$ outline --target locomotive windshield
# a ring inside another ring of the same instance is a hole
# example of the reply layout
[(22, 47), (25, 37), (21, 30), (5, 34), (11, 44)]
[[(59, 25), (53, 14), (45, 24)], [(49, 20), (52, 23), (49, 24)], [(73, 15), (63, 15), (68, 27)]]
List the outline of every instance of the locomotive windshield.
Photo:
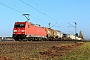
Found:
[(25, 24), (15, 24), (15, 26), (13, 27), (20, 28), (24, 28), (25, 26)]

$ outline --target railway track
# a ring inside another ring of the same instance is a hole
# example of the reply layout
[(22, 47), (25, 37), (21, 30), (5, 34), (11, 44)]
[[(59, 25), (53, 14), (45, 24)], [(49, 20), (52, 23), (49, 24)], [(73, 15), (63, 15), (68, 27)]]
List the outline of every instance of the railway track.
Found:
[[(15, 44), (44, 44), (42, 43), (46, 44), (50, 43), (51, 44), (55, 43), (62, 44), (67, 44), (72, 43), (72, 44), (76, 42), (76, 41), (19, 41), (8, 40), (4, 40), (0, 42), (0, 45), (4, 45), (4, 44), (8, 45), (12, 44), (10, 45)], [(81, 41), (77, 41), (78, 44), (78, 42), (82, 42)]]

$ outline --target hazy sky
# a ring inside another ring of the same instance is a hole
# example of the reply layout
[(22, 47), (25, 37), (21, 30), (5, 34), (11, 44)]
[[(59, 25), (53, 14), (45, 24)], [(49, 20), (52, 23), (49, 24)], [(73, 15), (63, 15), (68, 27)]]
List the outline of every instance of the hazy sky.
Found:
[[(84, 35), (84, 39), (85, 38), (89, 39), (90, 37), (89, 38), (90, 34), (90, 27), (89, 29), (90, 23), (90, 0), (0, 0), (0, 36), (4, 37), (5, 36), (12, 36), (12, 32), (14, 24), (17, 21), (26, 21), (26, 18), (21, 14), (28, 13), (30, 14), (30, 21), (28, 22), (31, 22), (35, 24), (40, 24), (42, 26), (48, 27), (48, 23), (50, 22), (51, 24), (51, 28), (54, 29), (59, 30), (65, 33), (68, 33), (74, 35), (75, 33), (75, 29), (74, 27), (70, 27), (71, 25), (75, 26), (74, 22), (78, 23), (77, 24), (77, 33), (81, 32), (79, 31), (81, 30)], [(72, 25), (67, 24), (69, 23)]]

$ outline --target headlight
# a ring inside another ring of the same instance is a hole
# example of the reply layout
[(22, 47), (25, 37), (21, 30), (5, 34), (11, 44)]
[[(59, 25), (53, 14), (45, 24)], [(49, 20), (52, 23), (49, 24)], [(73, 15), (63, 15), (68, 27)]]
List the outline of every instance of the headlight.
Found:
[(17, 32), (17, 30), (14, 30), (14, 32)]
[(25, 30), (22, 30), (22, 32), (25, 32)]

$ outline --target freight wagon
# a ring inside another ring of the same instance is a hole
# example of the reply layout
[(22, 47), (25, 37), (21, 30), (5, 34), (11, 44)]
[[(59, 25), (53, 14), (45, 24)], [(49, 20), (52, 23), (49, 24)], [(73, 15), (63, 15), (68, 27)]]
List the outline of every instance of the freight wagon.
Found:
[(60, 39), (62, 39), (63, 35), (63, 33), (61, 31), (57, 30), (56, 31), (56, 37)]
[(55, 40), (56, 36), (56, 30), (54, 30), (50, 28), (46, 28), (46, 34), (47, 40), (52, 40), (50, 41)]
[(62, 40), (66, 41), (73, 40), (70, 38), (70, 34), (65, 34), (64, 32), (62, 39)]

